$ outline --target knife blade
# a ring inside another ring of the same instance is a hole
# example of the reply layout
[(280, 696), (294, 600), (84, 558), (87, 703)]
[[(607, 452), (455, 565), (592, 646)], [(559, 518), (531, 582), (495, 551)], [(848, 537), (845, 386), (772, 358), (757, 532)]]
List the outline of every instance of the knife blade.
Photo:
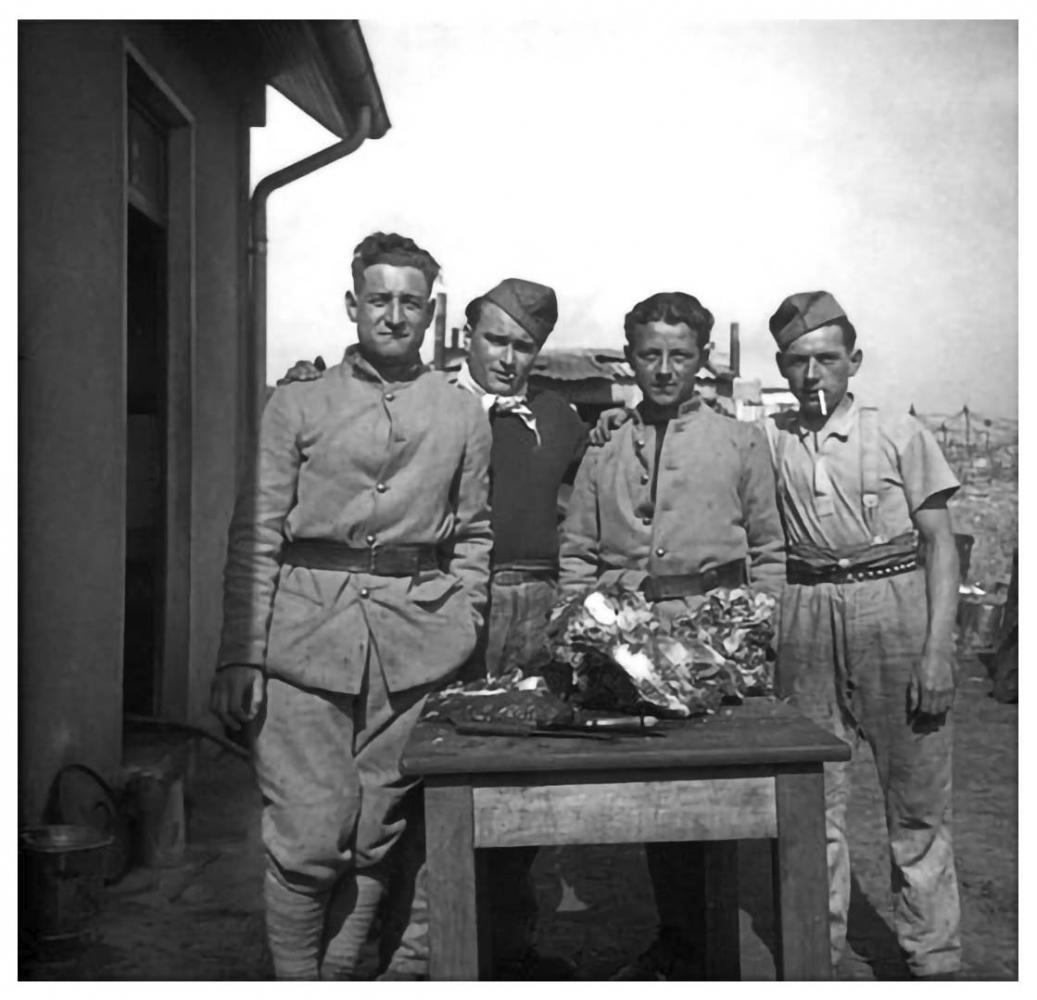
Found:
[(468, 722), (453, 722), (456, 733), (467, 735), (511, 736), (520, 737), (539, 736), (564, 738), (568, 737), (607, 741), (613, 738), (611, 734), (603, 732), (594, 732), (577, 727), (536, 728), (519, 723), (497, 722), (486, 722), (466, 721)]

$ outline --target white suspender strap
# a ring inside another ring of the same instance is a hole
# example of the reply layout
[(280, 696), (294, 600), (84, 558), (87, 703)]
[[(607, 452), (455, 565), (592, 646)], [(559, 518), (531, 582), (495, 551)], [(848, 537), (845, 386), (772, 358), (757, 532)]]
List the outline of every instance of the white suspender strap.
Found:
[(879, 436), (878, 409), (873, 406), (860, 406), (859, 413), (862, 497), (865, 523), (873, 539), (877, 537), (876, 522), (879, 499)]

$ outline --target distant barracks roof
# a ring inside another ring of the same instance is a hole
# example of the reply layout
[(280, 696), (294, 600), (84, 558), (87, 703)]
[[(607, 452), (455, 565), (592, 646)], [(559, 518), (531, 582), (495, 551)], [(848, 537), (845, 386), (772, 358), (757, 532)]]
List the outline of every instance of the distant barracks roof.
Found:
[[(607, 379), (611, 381), (633, 381), (633, 372), (622, 351), (605, 349), (544, 350), (538, 357), (532, 369), (532, 376), (561, 381), (578, 381), (588, 379)], [(715, 381), (717, 373), (703, 367), (698, 374), (699, 381)]]
[(532, 375), (563, 381), (575, 381), (598, 378), (633, 380), (633, 373), (622, 352), (618, 351), (586, 349), (546, 351), (540, 354), (533, 366)]

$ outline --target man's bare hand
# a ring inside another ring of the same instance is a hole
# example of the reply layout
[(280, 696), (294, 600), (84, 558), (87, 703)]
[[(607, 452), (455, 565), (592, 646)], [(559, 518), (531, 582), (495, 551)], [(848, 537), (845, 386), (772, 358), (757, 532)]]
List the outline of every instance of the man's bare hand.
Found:
[(326, 368), (326, 364), (319, 354), (312, 362), (305, 360), (300, 360), (290, 367), (283, 377), (276, 382), (278, 386), (300, 381), (309, 381), (319, 379)]
[(610, 440), (612, 431), (617, 429), (631, 417), (629, 411), (622, 407), (617, 407), (606, 410), (601, 414), (595, 427), (590, 430), (589, 439), (592, 446), (600, 447)]
[(236, 664), (220, 668), (213, 680), (211, 690), (211, 710), (229, 730), (236, 731), (259, 715), (265, 696), (265, 680), (262, 669), (252, 665)]
[(909, 685), (908, 696), (909, 711), (913, 714), (934, 717), (942, 716), (952, 708), (955, 684), (954, 675), (954, 655), (952, 649), (931, 650), (927, 647)]

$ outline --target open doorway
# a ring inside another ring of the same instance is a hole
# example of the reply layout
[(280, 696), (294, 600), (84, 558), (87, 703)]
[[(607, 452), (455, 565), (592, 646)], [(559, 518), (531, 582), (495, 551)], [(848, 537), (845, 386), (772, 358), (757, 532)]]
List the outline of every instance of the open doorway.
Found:
[(194, 329), (194, 122), (184, 104), (135, 51), (128, 51), (126, 67), (126, 499), (125, 617), (122, 679), (124, 714), (184, 719), (188, 711), (190, 627), (192, 388)]
[(132, 205), (128, 209), (127, 300), (127, 420), (126, 564), (123, 690), (125, 713), (155, 715), (161, 674), (166, 506), (166, 358), (165, 230)]

